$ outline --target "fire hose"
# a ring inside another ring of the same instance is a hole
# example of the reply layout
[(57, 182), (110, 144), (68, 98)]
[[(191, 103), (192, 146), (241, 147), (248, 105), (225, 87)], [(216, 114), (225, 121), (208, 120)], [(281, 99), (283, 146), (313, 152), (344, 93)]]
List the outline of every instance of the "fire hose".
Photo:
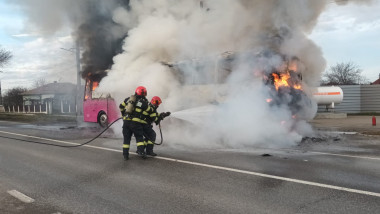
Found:
[[(47, 145), (59, 147), (70, 148), (83, 146), (90, 143), (91, 142), (98, 138), (107, 130), (116, 122), (121, 119), (123, 118), (121, 117), (120, 117), (107, 126), (105, 129), (96, 136), (90, 140), (85, 142), (81, 144), (73, 145), (62, 145), (47, 143), (36, 141), (26, 140), (10, 137), (0, 136), (0, 138), (3, 138), (15, 140), (32, 143)], [(161, 145), (163, 142), (163, 138), (162, 134), (161, 127), (160, 123), (158, 123), (159, 128), (161, 137), (161, 142), (159, 143), (153, 143), (156, 145)], [(148, 136), (144, 135), (144, 137), (145, 137), (153, 142)]]

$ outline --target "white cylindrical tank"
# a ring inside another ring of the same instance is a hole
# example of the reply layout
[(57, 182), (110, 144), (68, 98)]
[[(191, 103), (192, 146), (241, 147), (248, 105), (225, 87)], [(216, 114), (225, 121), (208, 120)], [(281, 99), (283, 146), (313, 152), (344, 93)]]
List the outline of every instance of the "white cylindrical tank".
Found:
[(336, 86), (324, 86), (322, 87), (318, 87), (313, 90), (312, 94), (314, 99), (317, 103), (319, 105), (332, 105), (341, 103), (343, 100), (343, 92), (341, 88)]

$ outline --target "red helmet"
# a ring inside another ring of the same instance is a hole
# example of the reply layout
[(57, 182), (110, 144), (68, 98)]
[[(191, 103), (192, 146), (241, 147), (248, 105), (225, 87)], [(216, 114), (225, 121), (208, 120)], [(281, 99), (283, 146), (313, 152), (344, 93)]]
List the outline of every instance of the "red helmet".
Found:
[(151, 99), (151, 104), (157, 107), (162, 103), (162, 100), (159, 98), (161, 97), (155, 96)]
[(147, 91), (145, 87), (144, 86), (140, 86), (136, 88), (135, 93), (137, 95), (142, 96), (146, 96), (147, 95)]

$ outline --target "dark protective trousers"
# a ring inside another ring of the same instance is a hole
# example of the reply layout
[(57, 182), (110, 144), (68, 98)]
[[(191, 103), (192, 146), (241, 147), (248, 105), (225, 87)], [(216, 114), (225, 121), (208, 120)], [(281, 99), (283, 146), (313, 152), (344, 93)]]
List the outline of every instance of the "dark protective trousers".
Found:
[(153, 126), (150, 124), (143, 124), (143, 128), (144, 140), (146, 147), (146, 149), (147, 153), (153, 151), (154, 143), (156, 139), (156, 133), (153, 129)]
[(123, 155), (128, 155), (129, 153), (130, 143), (133, 133), (135, 137), (136, 138), (137, 148), (138, 150), (143, 151), (144, 149), (144, 144), (143, 129), (143, 125), (144, 124), (133, 121), (128, 120), (124, 120), (123, 127), (123, 138), (124, 136), (123, 143)]

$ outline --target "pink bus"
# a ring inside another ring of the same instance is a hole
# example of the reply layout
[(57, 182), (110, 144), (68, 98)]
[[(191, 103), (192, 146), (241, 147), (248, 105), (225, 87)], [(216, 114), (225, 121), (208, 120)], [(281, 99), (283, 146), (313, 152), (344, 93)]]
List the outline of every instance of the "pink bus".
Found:
[(90, 122), (97, 123), (104, 128), (107, 124), (111, 123), (117, 119), (121, 116), (118, 106), (113, 98), (108, 94), (106, 95), (98, 93), (94, 91), (98, 86), (99, 82), (95, 82), (88, 79), (86, 81), (84, 96), (83, 106), (84, 122)]

